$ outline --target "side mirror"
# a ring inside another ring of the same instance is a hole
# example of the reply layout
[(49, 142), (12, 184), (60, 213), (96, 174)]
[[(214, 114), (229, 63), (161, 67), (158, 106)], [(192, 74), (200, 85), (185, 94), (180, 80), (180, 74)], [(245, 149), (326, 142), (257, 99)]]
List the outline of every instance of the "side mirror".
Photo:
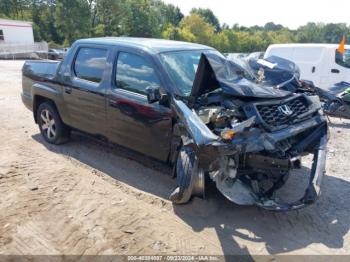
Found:
[(159, 102), (159, 105), (166, 106), (164, 107), (169, 107), (170, 103), (170, 99), (168, 95), (169, 94), (164, 94), (160, 92), (160, 88), (158, 87), (147, 87), (146, 90), (148, 103), (151, 104), (156, 103), (154, 102)]
[(148, 103), (151, 104), (156, 102), (160, 100), (161, 96), (160, 94), (159, 87), (147, 87), (146, 90)]

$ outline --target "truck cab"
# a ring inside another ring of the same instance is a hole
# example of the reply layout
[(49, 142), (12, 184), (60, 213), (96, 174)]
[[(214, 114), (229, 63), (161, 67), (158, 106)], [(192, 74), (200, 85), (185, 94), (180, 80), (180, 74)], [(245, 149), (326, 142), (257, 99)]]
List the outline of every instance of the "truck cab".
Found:
[(133, 38), (120, 38), (85, 39), (76, 41), (71, 48), (62, 62), (48, 61), (27, 61), (23, 68), (23, 91), (22, 98), (28, 108), (34, 111), (34, 118), (38, 121), (37, 114), (37, 106), (41, 99), (51, 99), (55, 104), (63, 123), (71, 128), (84, 131), (90, 134), (106, 137), (112, 142), (151, 156), (162, 161), (167, 161), (171, 146), (172, 116), (170, 108), (159, 103), (148, 104), (146, 93), (146, 87), (158, 87), (165, 93), (179, 92), (172, 85), (173, 81), (169, 78), (158, 58), (160, 52), (185, 50), (198, 51), (198, 56), (204, 51), (212, 48), (196, 44), (153, 39)]

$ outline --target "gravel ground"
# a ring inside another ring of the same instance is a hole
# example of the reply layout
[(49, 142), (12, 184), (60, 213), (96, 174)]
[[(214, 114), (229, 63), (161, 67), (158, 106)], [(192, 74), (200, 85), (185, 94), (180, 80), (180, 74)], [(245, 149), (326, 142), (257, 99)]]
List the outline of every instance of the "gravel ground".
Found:
[(231, 203), (214, 190), (210, 191), (206, 200), (195, 198), (186, 206), (173, 206), (166, 198), (175, 185), (167, 167), (146, 157), (117, 146), (111, 146), (81, 134), (73, 134), (71, 142), (61, 146), (53, 146), (44, 142), (30, 112), (23, 105), (20, 98), (22, 61), (0, 61), (0, 254), (187, 254), (320, 254), (350, 254), (350, 217), (350, 149), (350, 120), (331, 119), (331, 138), (328, 149), (327, 174), (324, 178), (322, 194), (317, 203), (303, 210), (285, 213), (273, 213), (254, 207), (242, 207)]

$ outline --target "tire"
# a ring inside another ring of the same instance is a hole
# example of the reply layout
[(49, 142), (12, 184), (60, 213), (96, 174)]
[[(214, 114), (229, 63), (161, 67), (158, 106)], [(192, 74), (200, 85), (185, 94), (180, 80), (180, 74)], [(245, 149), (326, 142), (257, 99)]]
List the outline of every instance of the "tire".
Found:
[(64, 143), (68, 141), (70, 134), (70, 128), (63, 123), (55, 106), (52, 102), (45, 102), (40, 104), (37, 112), (37, 120), (41, 134), (45, 140), (47, 142), (51, 144), (56, 144), (56, 145)]
[(179, 152), (176, 164), (176, 169), (177, 181), (178, 187), (174, 190), (170, 196), (171, 201), (176, 204), (184, 204), (188, 202), (193, 194), (204, 197), (204, 181), (205, 177), (203, 172), (199, 169), (195, 153), (193, 149), (189, 147), (183, 147)]

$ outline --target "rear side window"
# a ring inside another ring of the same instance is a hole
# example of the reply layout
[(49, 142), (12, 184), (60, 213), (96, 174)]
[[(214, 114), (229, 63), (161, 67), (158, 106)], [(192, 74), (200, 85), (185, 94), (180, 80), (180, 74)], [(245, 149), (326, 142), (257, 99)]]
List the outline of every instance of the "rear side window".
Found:
[(0, 29), (0, 41), (3, 40), (4, 40), (4, 35), (3, 30)]
[(92, 48), (80, 48), (77, 55), (74, 65), (74, 72), (77, 77), (85, 80), (97, 83), (101, 82), (105, 67), (106, 67), (107, 51), (106, 49)]
[(338, 65), (348, 68), (350, 68), (350, 49), (345, 49), (345, 50), (344, 54), (342, 54), (336, 50), (335, 60)]
[(120, 52), (118, 56), (116, 74), (116, 81), (117, 87), (123, 89), (131, 91), (137, 93), (142, 94), (146, 94), (146, 87), (160, 87), (160, 82), (153, 68), (152, 64), (142, 57), (138, 55), (133, 54), (124, 52)]

